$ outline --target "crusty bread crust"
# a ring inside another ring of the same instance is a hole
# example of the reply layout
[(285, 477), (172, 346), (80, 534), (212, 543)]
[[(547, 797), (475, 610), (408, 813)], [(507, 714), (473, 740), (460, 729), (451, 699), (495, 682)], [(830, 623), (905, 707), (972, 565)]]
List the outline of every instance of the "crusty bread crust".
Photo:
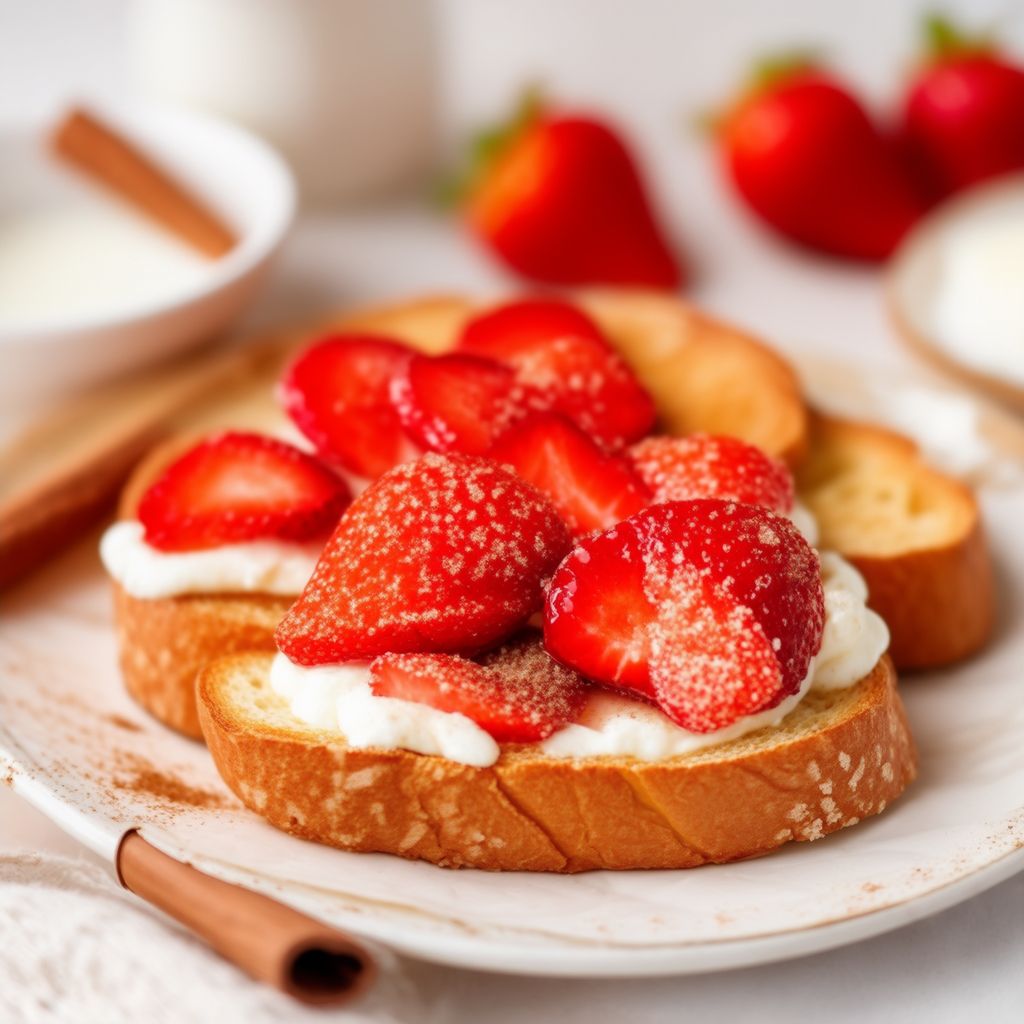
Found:
[(890, 654), (899, 670), (937, 667), (959, 661), (983, 647), (991, 635), (995, 617), (995, 591), (993, 567), (977, 501), (967, 486), (926, 466), (911, 440), (878, 426), (816, 415), (812, 421), (810, 453), (797, 474), (799, 493), (819, 521), (821, 547), (837, 550), (863, 573), (869, 589), (869, 604), (886, 620), (891, 632)]
[(199, 670), (212, 660), (240, 652), (274, 652), (274, 631), (294, 599), (288, 597), (242, 594), (188, 595), (156, 599), (140, 599), (127, 594), (115, 581), (113, 585), (115, 618), (121, 672), (129, 694), (158, 720), (194, 739), (203, 739), (196, 704), (196, 681)]
[(441, 758), (392, 749), (351, 749), (335, 733), (313, 730), (298, 721), (268, 684), (270, 656), (241, 655), (208, 665), (199, 676), (200, 719), (209, 748), (222, 777), (244, 803), (279, 828), (299, 836), (357, 852), (386, 852), (450, 867), (568, 872), (596, 869), (685, 868), (757, 856), (792, 840), (813, 840), (882, 811), (916, 776), (916, 759), (890, 660), (885, 656), (868, 676), (847, 690), (810, 694), (779, 727), (660, 763), (621, 757), (570, 760), (545, 756), (537, 747), (506, 746), (494, 767), (473, 768)]

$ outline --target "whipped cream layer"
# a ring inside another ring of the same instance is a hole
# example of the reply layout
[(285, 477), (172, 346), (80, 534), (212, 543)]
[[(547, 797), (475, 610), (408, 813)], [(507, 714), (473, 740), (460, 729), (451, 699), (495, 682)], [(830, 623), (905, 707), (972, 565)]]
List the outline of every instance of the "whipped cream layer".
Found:
[[(826, 552), (821, 557), (826, 616), (821, 648), (799, 690), (774, 708), (741, 718), (722, 730), (701, 734), (681, 729), (657, 708), (642, 701), (603, 690), (593, 692), (580, 720), (559, 730), (540, 744), (545, 753), (553, 757), (628, 756), (647, 761), (661, 760), (732, 740), (761, 728), (778, 725), (812, 688), (829, 689), (851, 686), (871, 670), (888, 646), (889, 632), (882, 619), (866, 607), (867, 587), (859, 573), (837, 554)], [(467, 765), (484, 767), (496, 762), (501, 751), (491, 736), (466, 716), (395, 698), (374, 696), (369, 686), (369, 668), (366, 664), (307, 667), (295, 665), (279, 652), (271, 666), (271, 687), (288, 702), (294, 716), (316, 728), (340, 732), (351, 747), (401, 748), (424, 754), (436, 754)]]
[(260, 593), (286, 596), (299, 595), (312, 573), (323, 545), (322, 541), (303, 543), (273, 540), (263, 540), (231, 544), (195, 551), (167, 552), (159, 550), (146, 543), (142, 524), (136, 521), (121, 521), (110, 526), (101, 538), (100, 555), (107, 572), (128, 594), (141, 599), (155, 599), (202, 593)]

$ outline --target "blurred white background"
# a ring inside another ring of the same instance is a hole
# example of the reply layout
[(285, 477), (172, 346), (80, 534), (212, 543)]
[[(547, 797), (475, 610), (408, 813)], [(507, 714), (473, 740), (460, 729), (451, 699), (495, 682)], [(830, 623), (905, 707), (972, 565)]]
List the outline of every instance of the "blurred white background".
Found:
[[(440, 55), (440, 163), (453, 161), (468, 132), (507, 113), (525, 82), (538, 81), (563, 103), (606, 111), (634, 141), (668, 227), (687, 252), (696, 273), (690, 293), (697, 301), (759, 331), (784, 348), (902, 362), (882, 310), (877, 271), (841, 265), (793, 251), (763, 234), (738, 207), (715, 171), (713, 147), (694, 127), (694, 118), (724, 103), (758, 56), (804, 48), (819, 52), (881, 111), (892, 105), (917, 49), (921, 15), (937, 5), (914, 0), (860, 0), (855, 4), (809, 0), (717, 0), (713, 4), (682, 0), (439, 0), (434, 6)], [(349, 212), (305, 222), (292, 240), (278, 282), (254, 312), (254, 323), (280, 318), (310, 307), (395, 296), (423, 289), (508, 287), (509, 280), (433, 210), (404, 208)], [(137, 87), (128, 44), (133, 0), (0, 0), (0, 118), (41, 117), (54, 112), (71, 96), (130, 95)], [(940, 7), (970, 27), (996, 27), (1011, 48), (1024, 53), (1024, 5), (1007, 0), (956, 0)], [(400, 36), (406, 26), (397, 15), (393, 31)], [(252, 6), (277, 0), (230, 0)]]

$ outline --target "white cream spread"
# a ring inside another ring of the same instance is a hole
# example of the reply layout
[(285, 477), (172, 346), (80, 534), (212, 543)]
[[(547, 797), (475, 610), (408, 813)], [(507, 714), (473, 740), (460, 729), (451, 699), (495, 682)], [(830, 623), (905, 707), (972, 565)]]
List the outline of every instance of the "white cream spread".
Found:
[[(779, 724), (811, 688), (829, 689), (849, 686), (868, 673), (888, 646), (889, 632), (882, 619), (866, 607), (867, 588), (860, 574), (837, 554), (825, 552), (821, 557), (826, 616), (821, 648), (799, 690), (772, 709), (744, 717), (724, 729), (705, 734), (692, 733), (677, 726), (658, 709), (643, 702), (604, 691), (594, 692), (580, 720), (558, 731), (541, 744), (545, 753), (555, 757), (629, 756), (648, 761), (660, 760), (731, 740), (761, 728)], [(464, 715), (438, 711), (430, 706), (371, 694), (368, 665), (299, 667), (279, 653), (271, 666), (271, 686), (288, 702), (295, 717), (317, 728), (340, 731), (351, 746), (397, 748), (441, 756), (467, 765), (488, 766), (498, 759), (500, 749), (490, 735)]]
[(196, 593), (261, 593), (288, 596), (299, 594), (312, 573), (323, 545), (321, 541), (310, 543), (264, 540), (224, 545), (196, 551), (163, 552), (145, 543), (143, 525), (136, 521), (121, 521), (110, 526), (101, 538), (100, 553), (105, 568), (127, 593), (141, 599), (156, 599)]
[(435, 754), (464, 764), (483, 767), (494, 763), (500, 754), (498, 744), (486, 731), (463, 714), (440, 711), (427, 705), (390, 697), (375, 696), (369, 688), (369, 667), (365, 664), (332, 665), (309, 667), (297, 666), (279, 652), (272, 663), (270, 681), (272, 688), (287, 701), (295, 717), (317, 728), (341, 732), (350, 746), (361, 748), (373, 747), (402, 748), (424, 754)]

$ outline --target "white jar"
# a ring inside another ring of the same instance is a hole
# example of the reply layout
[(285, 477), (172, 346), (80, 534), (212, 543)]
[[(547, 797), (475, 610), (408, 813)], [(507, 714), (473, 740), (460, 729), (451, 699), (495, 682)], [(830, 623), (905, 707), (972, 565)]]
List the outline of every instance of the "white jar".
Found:
[(316, 203), (350, 201), (387, 193), (415, 182), (430, 166), (433, 152), (437, 87), (435, 10), (431, 0), (136, 0), (129, 26), (129, 50), (133, 72), (143, 91), (157, 99), (191, 106), (238, 121), (275, 145), (293, 166), (304, 200)]

